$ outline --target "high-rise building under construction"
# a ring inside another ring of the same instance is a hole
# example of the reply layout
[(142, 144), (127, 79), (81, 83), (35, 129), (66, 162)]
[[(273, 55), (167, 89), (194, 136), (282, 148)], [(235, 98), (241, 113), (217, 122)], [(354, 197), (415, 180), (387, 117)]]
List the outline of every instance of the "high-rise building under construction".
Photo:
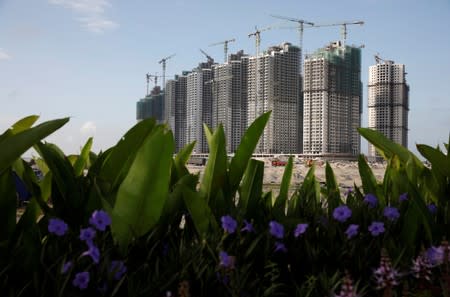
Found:
[(299, 139), (302, 129), (300, 121), (298, 120), (301, 113), (300, 74), (300, 56), (301, 52), (299, 48), (286, 42), (278, 46), (272, 46), (263, 55), (249, 57), (247, 62), (248, 66), (247, 97), (247, 125), (249, 125), (258, 117), (262, 114), (271, 110), (272, 114), (260, 140), (256, 149), (256, 153), (300, 153), (301, 149)]
[(228, 153), (234, 153), (239, 145), (240, 141), (247, 126), (247, 104), (246, 79), (247, 75), (245, 59), (241, 59), (245, 56), (242, 50), (237, 53), (229, 56), (228, 63), (213, 65), (213, 75), (212, 86), (213, 102), (212, 107), (213, 111), (212, 124), (214, 129), (221, 123), (225, 133)]
[(166, 82), (165, 93), (165, 120), (169, 125), (173, 132), (175, 143), (175, 151), (179, 152), (182, 148), (188, 144), (186, 133), (187, 124), (186, 119), (187, 107), (186, 103), (187, 97), (187, 79), (188, 71), (183, 71), (181, 75), (175, 75), (174, 79), (171, 79)]
[(331, 43), (327, 46), (306, 57), (304, 65), (303, 106), (303, 154), (310, 156), (337, 157), (350, 158), (356, 157), (360, 152), (360, 137), (357, 130), (361, 125), (362, 100), (361, 65), (361, 52), (360, 48), (344, 45), (339, 41)]
[(139, 100), (136, 104), (136, 119), (139, 121), (149, 118), (153, 118), (159, 123), (164, 123), (164, 94), (161, 90), (159, 86), (155, 86), (151, 92), (146, 97)]
[(211, 81), (213, 77), (211, 68), (213, 64), (209, 63), (200, 63), (198, 67), (192, 70), (192, 72), (187, 75), (187, 81), (186, 114), (186, 136), (187, 144), (196, 141), (194, 149), (193, 148), (194, 153), (208, 153), (208, 146), (205, 135), (203, 123), (212, 128), (212, 83), (206, 83)]
[[(406, 82), (405, 75), (405, 65), (401, 64), (397, 64), (389, 60), (383, 60), (376, 56), (377, 64), (369, 67), (368, 94), (368, 114), (369, 128), (376, 130), (384, 134), (388, 138), (397, 143), (407, 147), (408, 143), (408, 122), (409, 100), (409, 87)], [(374, 146), (369, 143), (369, 157), (378, 157)]]

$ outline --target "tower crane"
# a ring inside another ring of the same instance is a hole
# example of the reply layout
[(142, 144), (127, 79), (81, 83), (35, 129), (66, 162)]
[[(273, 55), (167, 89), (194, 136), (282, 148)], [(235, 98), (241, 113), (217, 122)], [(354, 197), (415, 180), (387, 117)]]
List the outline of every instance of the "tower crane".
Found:
[(235, 38), (231, 39), (220, 42), (210, 44), (209, 46), (214, 46), (223, 44), (224, 46), (224, 62), (227, 62), (228, 60), (228, 43), (233, 42), (235, 42)]
[(166, 61), (175, 56), (175, 54), (173, 54), (171, 55), (166, 57), (162, 59), (157, 63), (162, 64), (163, 76), (163, 84), (162, 88), (165, 88), (165, 79), (166, 65)]
[(270, 15), (275, 18), (287, 20), (289, 21), (298, 23), (298, 27), (297, 28), (299, 32), (299, 45), (303, 52), (303, 38), (304, 24), (311, 25), (309, 26), (314, 26), (314, 23), (300, 19), (275, 15)]
[(214, 63), (214, 59), (210, 56), (204, 51), (201, 49), (200, 48), (201, 53), (205, 55), (207, 59), (208, 63), (212, 64)]
[(149, 81), (152, 80), (152, 76), (154, 78), (155, 86), (156, 88), (157, 83), (157, 79), (158, 77), (155, 72), (155, 75), (154, 75), (147, 73), (146, 76), (147, 85), (147, 89), (146, 96), (148, 96), (149, 92)]
[(256, 25), (255, 28), (255, 32), (249, 33), (248, 36), (249, 37), (255, 36), (256, 54), (257, 58), (259, 56), (260, 48), (261, 37), (260, 36), (261, 32), (266, 31), (267, 31), (273, 28), (274, 27), (269, 26), (262, 29), (258, 29)]
[(314, 27), (320, 27), (337, 26), (341, 26), (341, 36), (343, 45), (345, 45), (346, 40), (347, 36), (347, 26), (350, 25), (363, 25), (364, 23), (364, 21), (348, 21), (350, 22), (346, 22), (327, 24), (320, 24), (312, 26)]

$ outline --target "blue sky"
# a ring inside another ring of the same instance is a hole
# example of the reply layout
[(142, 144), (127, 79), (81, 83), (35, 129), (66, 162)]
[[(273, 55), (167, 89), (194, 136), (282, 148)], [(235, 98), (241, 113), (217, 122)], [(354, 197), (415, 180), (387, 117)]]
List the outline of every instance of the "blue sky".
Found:
[[(146, 94), (146, 72), (162, 74), (162, 68), (158, 61), (164, 57), (176, 53), (167, 63), (167, 77), (193, 68), (204, 59), (198, 48), (203, 49), (221, 63), (224, 49), (220, 46), (208, 47), (212, 43), (233, 38), (237, 41), (228, 45), (232, 52), (242, 49), (249, 54), (255, 54), (254, 40), (247, 37), (256, 24), (260, 28), (271, 25), (293, 25), (274, 18), (270, 14), (294, 17), (317, 23), (331, 23), (363, 19), (365, 26), (349, 26), (348, 44), (366, 45), (362, 52), (362, 78), (364, 89), (362, 127), (367, 126), (367, 87), (368, 67), (374, 64), (374, 56), (378, 51), (383, 58), (406, 64), (407, 80), (410, 85), (409, 148), (415, 152), (415, 143), (425, 143), (434, 146), (448, 140), (450, 125), (450, 0), (367, 0), (315, 1), (291, 0), (281, 1), (251, 0), (211, 1), (195, 0), (154, 1), (142, 0), (0, 0), (0, 131), (5, 131), (14, 121), (31, 114), (41, 115), (41, 121), (70, 116), (70, 122), (47, 140), (56, 143), (67, 153), (77, 153), (88, 137), (94, 135), (94, 151), (107, 148), (115, 144), (126, 131), (135, 124), (135, 103)], [(339, 37), (339, 27), (306, 29), (304, 36), (304, 49), (308, 54)], [(298, 43), (297, 30), (274, 30), (261, 33), (261, 49), (286, 41)], [(367, 145), (363, 142), (362, 152), (367, 154)]]

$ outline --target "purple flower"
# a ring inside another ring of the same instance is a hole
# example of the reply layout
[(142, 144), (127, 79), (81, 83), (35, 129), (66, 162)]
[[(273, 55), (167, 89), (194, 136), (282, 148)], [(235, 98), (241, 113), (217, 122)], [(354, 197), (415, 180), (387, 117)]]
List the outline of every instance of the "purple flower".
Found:
[(81, 229), (80, 232), (80, 237), (79, 235), (80, 240), (88, 242), (92, 242), (93, 238), (94, 239), (96, 232), (94, 228), (88, 227), (89, 228)]
[(226, 232), (230, 234), (234, 233), (237, 227), (237, 222), (231, 216), (227, 215), (221, 217), (222, 227), (224, 230)]
[(220, 263), (219, 265), (225, 268), (229, 268), (230, 269), (234, 268), (235, 261), (235, 257), (233, 256), (228, 255), (225, 251), (220, 251), (219, 255)]
[(127, 269), (123, 261), (112, 261), (111, 263), (109, 272), (112, 273), (114, 273), (114, 280), (120, 280), (125, 273), (126, 273)]
[(254, 232), (254, 229), (251, 223), (246, 220), (244, 220), (244, 226), (241, 230), (242, 232), (246, 231), (244, 232)]
[(385, 232), (384, 223), (382, 222), (375, 221), (371, 223), (371, 224), (368, 228), (368, 229), (372, 236), (377, 236)]
[(297, 238), (301, 235), (305, 233), (308, 227), (308, 224), (306, 223), (302, 223), (304, 224), (299, 224), (297, 225), (295, 230), (294, 232), (294, 236)]
[(399, 197), (399, 201), (402, 202), (404, 202), (408, 200), (408, 194), (406, 193), (402, 193)]
[(345, 232), (347, 236), (348, 239), (350, 239), (357, 235), (358, 234), (359, 226), (360, 225), (354, 224), (350, 224), (346, 230)]
[(397, 208), (393, 207), (392, 207), (386, 206), (383, 211), (383, 215), (388, 219), (392, 221), (393, 221), (397, 220), (400, 216), (399, 210)]
[(49, 232), (54, 234), (58, 236), (62, 236), (66, 233), (68, 229), (68, 225), (62, 220), (57, 218), (51, 218), (50, 220), (49, 218), (48, 230)]
[(427, 205), (427, 207), (430, 213), (433, 215), (437, 213), (437, 206), (433, 203), (431, 203)]
[(95, 264), (98, 264), (100, 259), (100, 252), (98, 248), (92, 243), (89, 244), (89, 249), (83, 253), (82, 254), (81, 256), (90, 256), (92, 260)]
[(282, 252), (286, 253), (287, 251), (287, 249), (284, 243), (280, 242), (276, 241), (278, 242), (275, 242), (275, 252)]
[(61, 269), (61, 274), (66, 274), (70, 269), (73, 265), (73, 262), (71, 261), (67, 261), (69, 262), (64, 263)]
[(344, 205), (343, 205), (334, 209), (333, 213), (333, 217), (338, 221), (340, 222), (344, 222), (349, 218), (351, 217), (352, 213), (352, 212), (348, 206)]
[(425, 254), (431, 265), (436, 266), (442, 264), (444, 260), (444, 250), (442, 246), (437, 247), (433, 246), (426, 250)]
[(97, 210), (93, 212), (90, 219), (89, 218), (89, 223), (93, 226), (98, 230), (101, 231), (105, 231), (106, 227), (110, 225), (111, 223), (111, 219), (107, 213), (105, 211), (101, 210)]
[(378, 202), (378, 201), (377, 197), (373, 194), (369, 193), (370, 194), (366, 194), (363, 201), (367, 204), (368, 204), (369, 208), (375, 208), (377, 206)]
[(421, 253), (417, 258), (413, 260), (413, 264), (411, 268), (414, 277), (418, 279), (424, 279), (429, 281), (431, 280), (432, 272), (431, 270), (433, 266), (428, 258), (425, 253)]
[(284, 229), (283, 225), (275, 221), (271, 221), (269, 224), (269, 231), (271, 235), (279, 239), (282, 239), (284, 236)]
[(82, 290), (87, 288), (90, 278), (89, 272), (80, 272), (76, 274), (74, 279), (73, 279), (72, 283), (74, 287), (77, 287)]

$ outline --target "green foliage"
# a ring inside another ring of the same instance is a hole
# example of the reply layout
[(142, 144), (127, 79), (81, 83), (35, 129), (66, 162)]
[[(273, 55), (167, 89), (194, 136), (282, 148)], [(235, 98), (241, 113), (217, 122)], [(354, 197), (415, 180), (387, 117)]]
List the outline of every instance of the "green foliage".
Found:
[[(141, 121), (129, 130), (116, 145), (97, 155), (91, 152), (93, 139), (89, 138), (78, 155), (67, 156), (54, 144), (41, 142), (45, 137), (63, 125), (67, 119), (46, 122), (33, 127), (38, 118), (33, 116), (20, 120), (0, 137), (0, 290), (7, 296), (164, 296), (169, 291), (182, 297), (181, 289), (193, 296), (330, 296), (336, 293), (348, 274), (354, 279), (358, 292), (380, 297), (383, 291), (375, 291), (372, 272), (380, 265), (380, 253), (384, 250), (413, 292), (419, 292), (419, 286), (410, 273), (412, 260), (450, 235), (450, 159), (446, 143), (447, 152), (424, 145), (418, 145), (418, 150), (432, 166), (426, 166), (408, 150), (390, 141), (380, 133), (367, 129), (360, 129), (360, 133), (376, 146), (380, 154), (386, 158), (386, 172), (382, 181), (378, 181), (364, 157), (357, 158), (362, 184), (343, 194), (329, 162), (325, 166), (326, 183), (321, 186), (315, 176), (316, 167), (312, 166), (301, 184), (290, 194), (292, 173), (297, 169), (291, 156), (285, 168), (278, 195), (263, 190), (264, 162), (251, 158), (271, 114), (265, 113), (248, 128), (231, 162), (227, 159), (224, 129), (220, 124), (214, 131), (204, 126), (210, 154), (202, 175), (190, 173), (186, 166), (195, 144), (191, 143), (173, 156), (174, 146), (172, 133), (163, 125), (157, 125), (154, 120)], [(92, 225), (92, 212), (103, 208), (112, 218), (112, 226), (98, 232), (92, 243), (80, 242), (80, 229)], [(13, 172), (22, 180), (31, 196), (20, 218), (16, 218), (16, 193)], [(34, 161), (45, 175), (39, 180), (28, 163), (19, 158), (31, 146), (40, 154)], [(75, 273), (87, 270), (93, 276), (86, 291), (73, 287)], [(58, 217), (68, 223), (68, 231), (62, 238), (49, 231), (50, 220)], [(114, 280), (110, 268), (112, 261), (124, 258), (128, 273), (118, 280)], [(436, 265), (427, 291), (435, 290), (447, 272), (443, 266)], [(100, 258), (96, 265), (85, 253), (90, 243), (99, 248)], [(368, 228), (375, 221), (383, 224), (385, 230), (375, 237)], [(352, 213), (342, 221), (335, 213), (337, 208), (345, 205)], [(386, 214), (386, 206), (397, 209), (400, 216), (391, 218)], [(272, 227), (277, 222), (285, 228), (282, 235), (273, 233)], [(75, 266), (65, 273), (60, 270), (69, 259)], [(376, 197), (376, 205), (369, 205), (365, 199), (369, 193)], [(350, 234), (348, 228), (353, 225), (359, 226), (355, 234)], [(437, 205), (437, 213), (430, 212), (430, 203)], [(395, 293), (399, 296), (401, 287), (394, 287)], [(105, 283), (107, 290), (98, 291)], [(446, 249), (445, 241), (439, 248)]]

